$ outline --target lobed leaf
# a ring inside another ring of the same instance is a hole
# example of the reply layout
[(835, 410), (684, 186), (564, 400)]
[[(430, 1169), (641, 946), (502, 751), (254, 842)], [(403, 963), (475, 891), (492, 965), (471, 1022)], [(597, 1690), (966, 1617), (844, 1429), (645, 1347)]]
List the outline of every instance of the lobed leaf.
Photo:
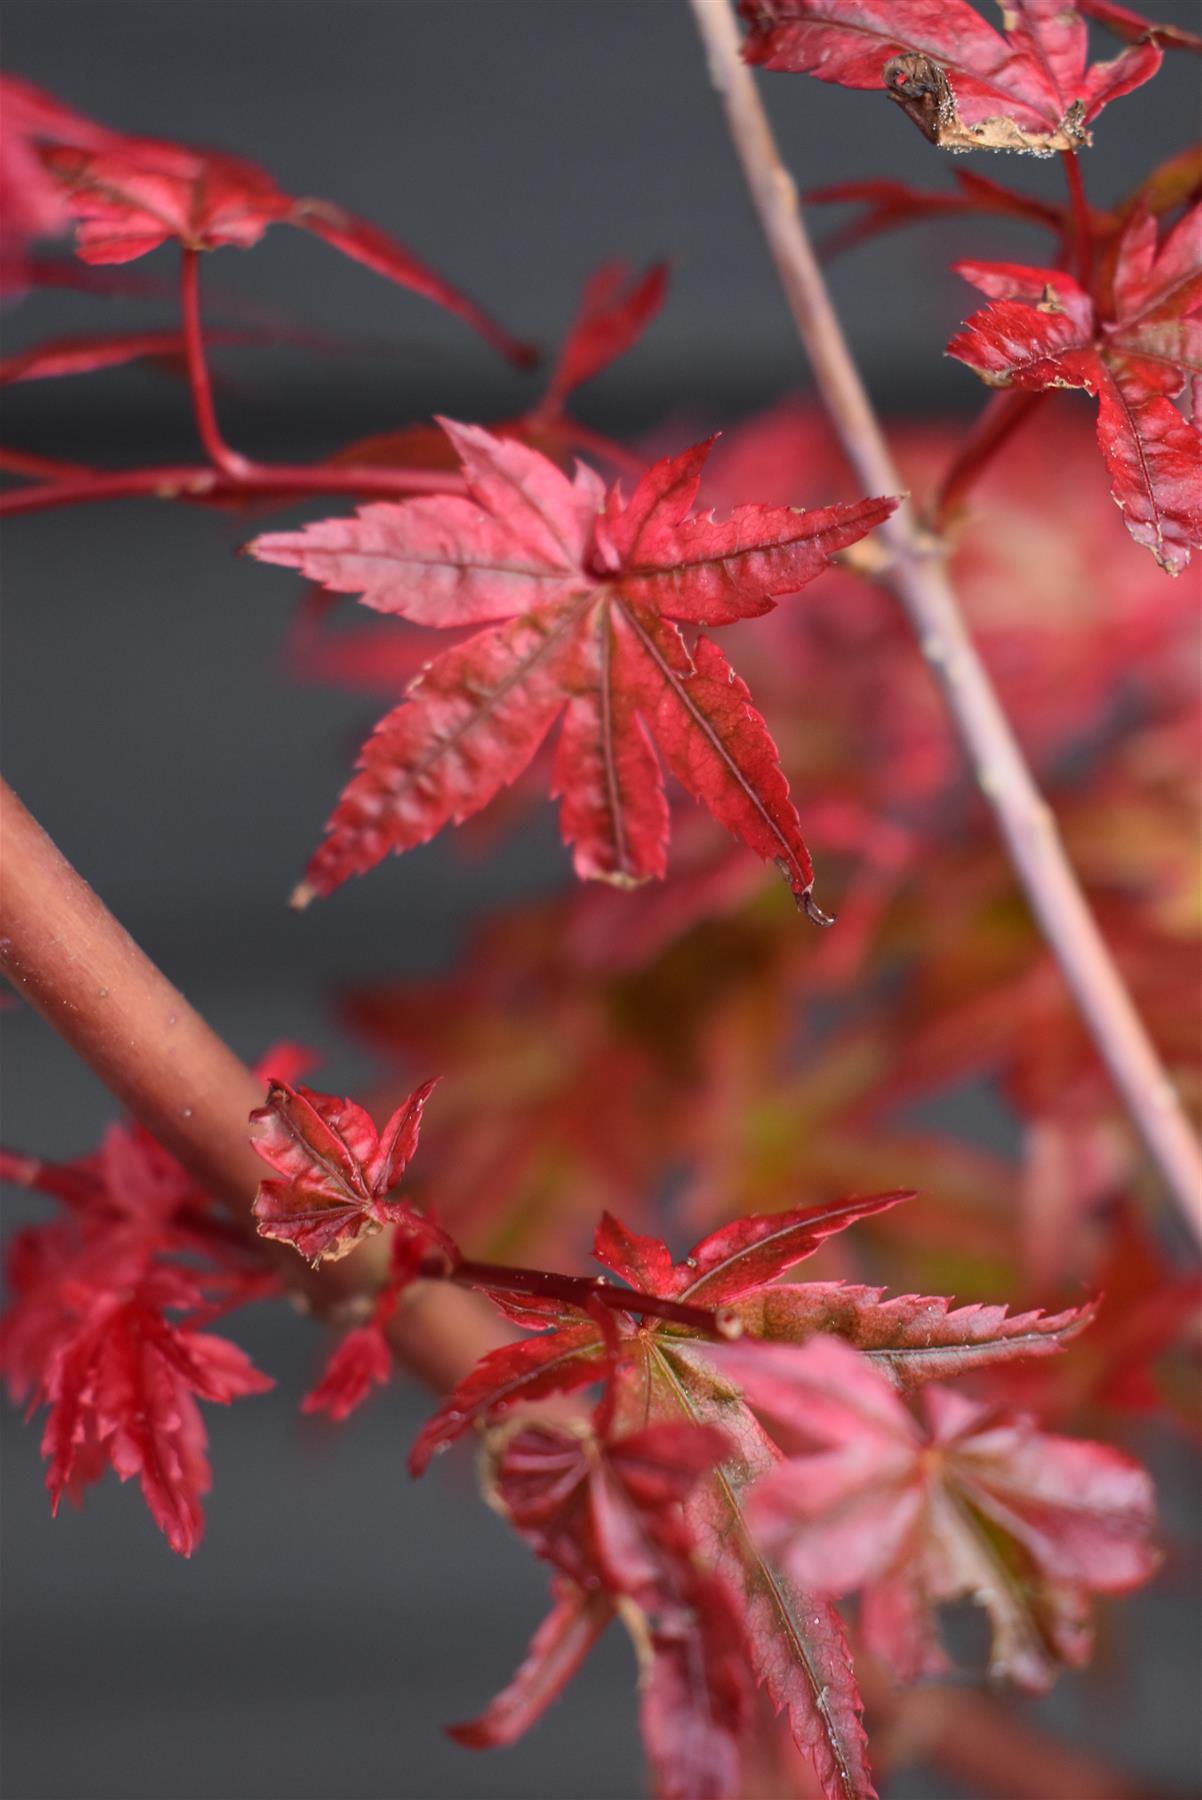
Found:
[(759, 1288), (814, 1253), (825, 1239), (864, 1218), (914, 1197), (910, 1189), (848, 1199), (772, 1214), (750, 1215), (722, 1227), (700, 1240), (681, 1262), (674, 1264), (664, 1243), (631, 1232), (608, 1214), (604, 1215), (594, 1243), (594, 1256), (633, 1287), (707, 1307), (723, 1306)]
[(552, 777), (577, 874), (630, 886), (664, 873), (668, 823), (656, 747), (684, 787), (741, 841), (782, 868), (798, 901), (807, 905), (814, 875), (775, 746), (745, 687), (708, 638), (689, 648), (676, 623), (719, 625), (758, 615), (817, 575), (837, 551), (858, 540), (893, 511), (892, 500), (868, 500), (807, 513), (791, 508), (740, 507), (726, 520), (691, 516), (708, 443), (653, 465), (628, 499), (580, 466), (571, 482), (552, 462), (523, 443), (443, 422), (461, 458), (469, 495), (364, 507), (356, 517), (259, 537), (247, 547), (258, 559), (298, 569), (335, 591), (359, 591), (368, 605), (425, 624), (490, 626), (432, 661), (368, 742), (296, 899), (298, 904), (474, 815), (526, 770), (557, 718), (565, 717)]
[(750, 31), (743, 51), (748, 61), (770, 69), (804, 73), (850, 88), (889, 91), (935, 144), (958, 151), (981, 148), (1047, 155), (1089, 143), (1088, 123), (1112, 100), (1149, 80), (1160, 67), (1161, 51), (1151, 42), (1135, 44), (1110, 62), (1087, 66), (1086, 27), (1072, 0), (1017, 0), (1004, 11), (1005, 34), (997, 32), (964, 0), (741, 0), (740, 11)]
[(1003, 1305), (972, 1304), (956, 1308), (948, 1298), (905, 1295), (886, 1298), (884, 1289), (828, 1282), (799, 1285), (783, 1284), (762, 1288), (735, 1301), (734, 1309), (751, 1338), (802, 1343), (820, 1333), (838, 1337), (860, 1351), (901, 1386), (910, 1387), (1017, 1360), (1056, 1354), (1096, 1318), (1096, 1303), (1051, 1314), (1040, 1310), (1013, 1314)]
[(260, 1235), (292, 1244), (313, 1263), (342, 1258), (363, 1236), (377, 1233), (386, 1223), (424, 1224), (405, 1202), (389, 1199), (417, 1145), (423, 1107), (437, 1082), (427, 1081), (404, 1100), (380, 1133), (365, 1110), (354, 1102), (272, 1080), (265, 1106), (251, 1113), (252, 1147), (284, 1180), (263, 1180), (252, 1208)]

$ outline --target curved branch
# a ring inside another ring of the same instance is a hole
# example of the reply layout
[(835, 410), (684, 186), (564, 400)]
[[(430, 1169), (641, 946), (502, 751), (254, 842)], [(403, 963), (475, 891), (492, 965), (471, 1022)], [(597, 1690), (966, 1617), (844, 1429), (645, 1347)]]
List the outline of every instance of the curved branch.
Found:
[[(253, 1237), (251, 1206), (264, 1167), (250, 1145), (248, 1114), (264, 1102), (264, 1087), (133, 941), (4, 782), (0, 781), (0, 970), (117, 1097)], [(397, 1358), (437, 1390), (453, 1387), (485, 1352), (509, 1337), (496, 1314), (465, 1291), (439, 1286), (417, 1286), (390, 1323), (389, 1338)], [(289, 1249), (261, 1244), (288, 1282), (317, 1311), (337, 1314), (373, 1292), (383, 1274), (374, 1244), (317, 1274)]]

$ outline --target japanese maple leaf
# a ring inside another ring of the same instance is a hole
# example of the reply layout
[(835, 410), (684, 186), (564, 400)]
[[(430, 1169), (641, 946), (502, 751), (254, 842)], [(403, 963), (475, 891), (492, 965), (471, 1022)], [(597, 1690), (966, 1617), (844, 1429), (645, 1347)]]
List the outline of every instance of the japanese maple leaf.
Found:
[[(278, 1280), (233, 1220), (226, 1218), (192, 1176), (139, 1124), (110, 1126), (99, 1149), (61, 1165), (0, 1150), (0, 1180), (36, 1190), (58, 1202), (59, 1214), (50, 1224), (27, 1227), (15, 1235), (6, 1252), (8, 1298), (0, 1328), (0, 1363), (13, 1399), (49, 1408), (42, 1446), (55, 1508), (64, 1492), (75, 1500), (111, 1466), (123, 1480), (136, 1473), (152, 1514), (176, 1550), (188, 1555), (199, 1541), (210, 1474), (198, 1398), (224, 1403), (271, 1387), (235, 1345), (201, 1328), (235, 1307), (277, 1292)], [(258, 1067), (294, 1073), (309, 1057), (294, 1046), (281, 1044)]]
[(470, 299), (378, 227), (325, 200), (294, 197), (282, 191), (269, 174), (250, 163), (220, 152), (191, 148), (168, 141), (113, 133), (81, 120), (76, 131), (48, 96), (41, 96), (47, 116), (24, 105), (18, 115), (24, 127), (22, 142), (53, 189), (62, 213), (77, 221), (77, 254), (89, 264), (119, 264), (138, 258), (173, 240), (193, 251), (252, 247), (274, 223), (301, 228), (377, 273), (456, 314), (511, 360), (525, 367), (534, 359), (529, 347), (516, 342)]
[(844, 87), (887, 90), (935, 144), (958, 151), (986, 148), (1046, 155), (1090, 143), (1089, 124), (1109, 102), (1152, 78), (1160, 66), (1162, 51), (1150, 41), (1130, 46), (1110, 62), (1087, 65), (1087, 25), (1072, 0), (1015, 0), (1004, 9), (1006, 34), (998, 33), (964, 0), (741, 0), (740, 10), (750, 30), (743, 52), (749, 62), (775, 70), (807, 73)]
[(365, 506), (355, 516), (256, 538), (248, 548), (258, 559), (296, 568), (336, 591), (360, 593), (366, 605), (425, 625), (489, 627), (438, 657), (369, 740), (296, 900), (301, 903), (473, 814), (522, 772), (562, 713), (553, 782), (562, 799), (561, 827), (580, 876), (631, 885), (665, 873), (668, 814), (653, 738), (683, 786), (749, 847), (780, 865), (800, 903), (810, 900), (813, 871), (773, 742), (744, 685), (708, 636), (688, 646), (679, 625), (718, 626), (762, 614), (822, 571), (836, 551), (858, 540), (893, 511), (893, 500), (866, 500), (805, 513), (789, 508), (740, 507), (726, 520), (690, 515), (708, 443), (657, 463), (627, 499), (580, 464), (573, 480), (527, 446), (447, 421), (445, 428), (460, 454), (470, 495)]
[(423, 1108), (437, 1081), (423, 1083), (401, 1103), (380, 1132), (367, 1112), (355, 1102), (272, 1081), (265, 1106), (251, 1114), (252, 1146), (283, 1180), (262, 1180), (253, 1207), (260, 1235), (291, 1244), (315, 1265), (344, 1257), (365, 1236), (373, 1235), (389, 1224), (413, 1225), (417, 1217), (407, 1202), (394, 1197), (394, 1191), (417, 1146)]
[(1133, 213), (1091, 297), (1065, 272), (1010, 264), (960, 263), (957, 269), (992, 299), (948, 345), (948, 352), (993, 386), (1084, 388), (1098, 399), (1098, 441), (1111, 478), (1111, 492), (1134, 539), (1149, 548), (1168, 573), (1178, 574), (1202, 539), (1202, 486), (1198, 479), (1200, 438), (1197, 423), (1187, 423), (1172, 403), (1190, 376), (1202, 371), (1202, 327), (1195, 316), (1202, 302), (1202, 206), (1195, 206), (1158, 242), (1156, 223), (1146, 206)]
[(212, 1483), (198, 1398), (220, 1403), (271, 1389), (274, 1384), (231, 1342), (165, 1316), (172, 1310), (204, 1315), (211, 1307), (200, 1275), (181, 1267), (153, 1267), (127, 1237), (83, 1253), (66, 1230), (53, 1228), (47, 1233), (28, 1232), (17, 1239), (8, 1263), (13, 1305), (5, 1320), (0, 1355), (14, 1399), (49, 1408), (41, 1448), (48, 1463), (47, 1482), (55, 1512), (64, 1493), (78, 1503), (84, 1489), (111, 1467), (123, 1481), (136, 1474), (150, 1511), (175, 1551), (190, 1556), (203, 1532), (203, 1497)]
[(758, 1411), (814, 1449), (783, 1462), (762, 1477), (747, 1500), (747, 1516), (760, 1544), (795, 1582), (828, 1595), (863, 1589), (861, 1623), (866, 1641), (907, 1679), (947, 1669), (929, 1616), (934, 1605), (969, 1596), (988, 1610), (993, 1631), (992, 1670), (1037, 1693), (1049, 1687), (1057, 1661), (1074, 1665), (1086, 1659), (1090, 1643), (1086, 1594), (1130, 1589), (1148, 1578), (1159, 1560), (1147, 1541), (1153, 1520), (1152, 1484), (1142, 1467), (1111, 1447), (1044, 1434), (1028, 1417), (1010, 1415), (936, 1385), (924, 1391), (925, 1427), (920, 1425), (888, 1381), (852, 1350), (829, 1337), (798, 1347), (733, 1347), (712, 1353)]
[(501, 1435), (492, 1452), (487, 1480), (490, 1500), (556, 1574), (554, 1609), (537, 1633), (516, 1680), (474, 1722), (450, 1729), (455, 1740), (475, 1749), (513, 1742), (559, 1691), (612, 1617), (620, 1611), (633, 1636), (643, 1664), (641, 1722), (659, 1800), (731, 1800), (739, 1788), (740, 1744), (747, 1718), (749, 1697), (737, 1613), (721, 1583), (699, 1566), (680, 1502), (729, 1447), (716, 1429), (676, 1421), (616, 1435), (557, 1425), (531, 1424)]

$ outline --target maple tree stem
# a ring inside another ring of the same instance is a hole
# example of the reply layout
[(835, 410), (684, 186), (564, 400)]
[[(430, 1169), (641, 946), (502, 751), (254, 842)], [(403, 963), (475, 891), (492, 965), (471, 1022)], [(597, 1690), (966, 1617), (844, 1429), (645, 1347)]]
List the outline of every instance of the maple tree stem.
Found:
[(1071, 258), (1077, 279), (1084, 288), (1088, 289), (1091, 278), (1091, 231), (1089, 210), (1079, 158), (1075, 151), (1069, 150), (1061, 153), (1071, 204), (1071, 228), (1067, 234), (1066, 256)]
[[(1202, 1153), (1167, 1074), (1119, 976), (1060, 841), (1053, 814), (1039, 792), (987, 673), (970, 638), (945, 569), (924, 539), (910, 502), (905, 501), (877, 531), (888, 557), (880, 578), (906, 612), (980, 789), (992, 810), (1025, 895), (1150, 1158), (1195, 1239), (1202, 1245)], [(901, 494), (905, 489), (846, 340), (806, 231), (795, 185), (783, 163), (752, 72), (741, 59), (739, 34), (729, 0), (690, 0), (743, 175), (828, 413), (866, 494)]]
[(462, 1284), (563, 1301), (567, 1305), (585, 1310), (591, 1301), (615, 1311), (655, 1317), (720, 1338), (737, 1335), (737, 1331), (722, 1322), (712, 1310), (612, 1285), (602, 1278), (563, 1275), (552, 1272), (460, 1259), (447, 1269), (444, 1279)]
[[(308, 494), (349, 494), (364, 498), (394, 498), (409, 495), (461, 493), (464, 486), (462, 477), (450, 472), (341, 466), (254, 464), (237, 477), (206, 464), (148, 466), (118, 472), (71, 465), (54, 465), (53, 478), (0, 495), (0, 517), (123, 498), (198, 499), (217, 500), (251, 494), (280, 499)], [(17, 468), (15, 463), (41, 461), (0, 450), (0, 465), (19, 473), (42, 473), (30, 467)]]
[(200, 252), (185, 246), (182, 251), (180, 270), (180, 298), (186, 367), (197, 430), (206, 454), (217, 469), (233, 479), (240, 480), (250, 469), (249, 461), (226, 444), (217, 422), (210, 375), (204, 348), (199, 299)]
[(938, 487), (930, 516), (931, 528), (939, 533), (944, 529), (971, 489), (995, 458), (998, 452), (1027, 421), (1046, 397), (1046, 392), (1021, 389), (1005, 389), (991, 395), (973, 425)]
[(87, 476), (89, 472), (86, 466), (43, 457), (36, 454), (0, 447), (0, 470), (35, 479), (51, 481), (67, 481)]
[[(120, 1101), (253, 1236), (251, 1206), (263, 1168), (250, 1143), (248, 1114), (264, 1102), (266, 1086), (233, 1053), (137, 945), (48, 837), (7, 784), (0, 780), (0, 970)], [(423, 1283), (389, 1323), (389, 1338), (397, 1358), (437, 1389), (453, 1386), (485, 1351), (506, 1340), (501, 1322), (472, 1296)], [(319, 1310), (341, 1309), (379, 1286), (384, 1270), (353, 1255), (317, 1274), (291, 1252), (256, 1241), (290, 1284)]]

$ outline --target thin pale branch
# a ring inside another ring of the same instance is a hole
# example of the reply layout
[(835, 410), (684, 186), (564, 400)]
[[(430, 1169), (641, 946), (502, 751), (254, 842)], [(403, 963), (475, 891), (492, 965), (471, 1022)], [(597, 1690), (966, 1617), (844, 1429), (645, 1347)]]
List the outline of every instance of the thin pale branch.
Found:
[[(1176, 1094), (1109, 955), (1060, 841), (1053, 815), (1037, 788), (984, 667), (972, 645), (944, 566), (932, 558), (908, 502), (878, 529), (888, 560), (881, 578), (906, 612), (981, 791), (991, 808), (1023, 890), (1152, 1162), (1195, 1238), (1202, 1244), (1202, 1155)], [(901, 494), (903, 485), (842, 330), (805, 229), (794, 183), (782, 162), (754, 77), (741, 58), (738, 31), (728, 0), (690, 0), (714, 84), (724, 107), (732, 141), (794, 319), (832, 423), (866, 494)]]

